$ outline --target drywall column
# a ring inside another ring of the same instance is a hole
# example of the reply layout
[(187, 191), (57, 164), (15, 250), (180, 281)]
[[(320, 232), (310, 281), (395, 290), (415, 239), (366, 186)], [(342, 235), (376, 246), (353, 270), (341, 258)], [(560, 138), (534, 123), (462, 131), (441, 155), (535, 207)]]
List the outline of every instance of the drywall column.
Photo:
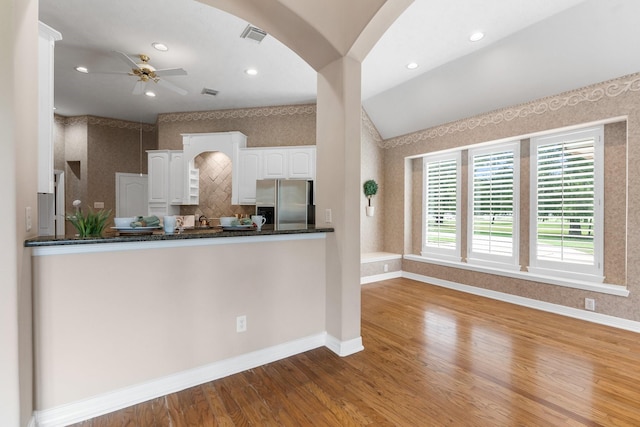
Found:
[[(30, 250), (23, 248), (24, 239), (36, 236), (37, 214), (36, 210), (37, 192), (37, 149), (38, 109), (38, 87), (32, 83), (38, 81), (37, 53), (38, 49), (38, 0), (15, 0), (0, 3), (0, 62), (4, 65), (0, 73), (0, 139), (3, 151), (0, 162), (0, 174), (3, 184), (0, 188), (0, 198), (5, 205), (0, 228), (3, 237), (0, 261), (0, 353), (0, 423), (4, 426), (23, 426), (29, 423), (33, 412), (31, 277), (31, 265)], [(25, 207), (31, 207), (33, 225), (31, 231), (26, 232)]]
[(15, 156), (15, 147), (16, 143), (13, 104), (14, 95), (13, 88), (14, 74), (12, 65), (14, 48), (13, 2), (0, 2), (0, 63), (4, 64), (0, 69), (0, 141), (2, 141), (3, 154), (0, 158), (0, 174), (5, 185), (0, 186), (0, 199), (9, 205), (4, 211), (7, 216), (0, 223), (0, 232), (6, 237), (2, 239), (2, 255), (0, 259), (0, 314), (0, 359), (0, 419), (12, 426), (19, 424), (18, 335), (16, 253), (15, 226), (16, 219)]
[(326, 219), (326, 210), (331, 210), (331, 223), (336, 230), (327, 239), (327, 260), (326, 264), (327, 290), (327, 333), (341, 343), (339, 349), (331, 348), (342, 356), (362, 350), (360, 331), (360, 220), (361, 87), (361, 64), (352, 58), (342, 57), (318, 71), (317, 118), (317, 182), (316, 215), (318, 224), (323, 225)]

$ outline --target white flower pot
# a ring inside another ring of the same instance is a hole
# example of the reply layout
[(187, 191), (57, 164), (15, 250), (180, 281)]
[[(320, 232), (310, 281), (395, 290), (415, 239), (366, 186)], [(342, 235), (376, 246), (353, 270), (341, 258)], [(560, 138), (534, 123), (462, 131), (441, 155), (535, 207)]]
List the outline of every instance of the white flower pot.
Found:
[(366, 215), (372, 217), (370, 216), (374, 216), (375, 211), (375, 207), (373, 206), (366, 206)]

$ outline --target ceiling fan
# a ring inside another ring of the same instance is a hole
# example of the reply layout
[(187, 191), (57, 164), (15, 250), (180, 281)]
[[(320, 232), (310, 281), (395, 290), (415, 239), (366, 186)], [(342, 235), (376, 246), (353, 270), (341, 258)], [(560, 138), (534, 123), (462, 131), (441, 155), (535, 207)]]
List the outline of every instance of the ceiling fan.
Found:
[(182, 95), (186, 95), (187, 91), (161, 78), (167, 76), (171, 76), (188, 75), (184, 69), (180, 68), (156, 69), (148, 63), (150, 59), (146, 54), (139, 54), (140, 63), (138, 63), (124, 53), (119, 51), (112, 51), (131, 68), (131, 72), (127, 73), (128, 75), (135, 76), (139, 78), (133, 90), (133, 95), (138, 95), (144, 93), (146, 87), (149, 82), (153, 82), (176, 92)]

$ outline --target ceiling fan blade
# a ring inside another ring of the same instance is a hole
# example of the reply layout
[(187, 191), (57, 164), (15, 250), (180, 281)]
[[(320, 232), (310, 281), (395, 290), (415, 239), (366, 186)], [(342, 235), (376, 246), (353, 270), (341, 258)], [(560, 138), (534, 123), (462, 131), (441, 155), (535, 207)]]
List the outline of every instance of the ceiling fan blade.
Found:
[(109, 75), (133, 75), (133, 73), (123, 72), (113, 72), (103, 71), (99, 71), (93, 72), (95, 71), (90, 71), (90, 74)]
[(139, 69), (139, 67), (137, 63), (127, 55), (125, 53), (118, 51), (112, 51), (113, 53), (130, 67), (134, 69)]
[(181, 95), (185, 95), (189, 92), (165, 80), (161, 79), (156, 82), (160, 85), (171, 90), (172, 90)]
[(155, 70), (155, 74), (158, 76), (172, 76), (187, 75), (187, 73), (184, 69), (180, 68), (173, 68), (169, 69), (161, 69)]
[(135, 95), (139, 95), (143, 93), (148, 82), (140, 80), (138, 81), (137, 81), (135, 87), (134, 85), (133, 94)]

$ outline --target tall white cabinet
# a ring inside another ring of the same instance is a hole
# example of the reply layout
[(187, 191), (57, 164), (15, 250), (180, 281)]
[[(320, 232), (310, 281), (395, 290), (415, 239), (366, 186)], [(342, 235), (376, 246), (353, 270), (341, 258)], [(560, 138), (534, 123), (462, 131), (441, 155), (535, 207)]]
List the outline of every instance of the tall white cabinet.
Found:
[(38, 56), (38, 158), (37, 189), (38, 193), (54, 193), (53, 140), (53, 127), (54, 117), (53, 113), (54, 103), (54, 54), (55, 42), (63, 39), (60, 33), (43, 23), (39, 21)]
[(170, 150), (152, 150), (147, 151), (148, 157), (148, 214), (160, 217), (167, 215), (179, 215), (182, 198), (178, 200), (176, 190), (182, 192), (184, 180), (182, 151)]

